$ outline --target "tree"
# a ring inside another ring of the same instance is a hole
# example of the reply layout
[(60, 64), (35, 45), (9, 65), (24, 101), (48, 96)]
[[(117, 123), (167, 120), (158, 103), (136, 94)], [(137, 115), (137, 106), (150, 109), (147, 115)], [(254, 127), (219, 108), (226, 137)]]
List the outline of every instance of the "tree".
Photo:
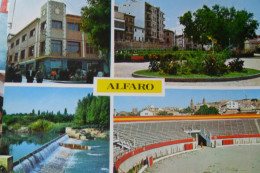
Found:
[(65, 116), (68, 115), (67, 110), (67, 108), (64, 109), (64, 114)]
[(199, 110), (195, 112), (195, 115), (215, 115), (219, 114), (218, 110), (214, 107), (210, 107), (209, 109), (207, 105), (202, 105), (204, 106), (201, 106)]
[(166, 111), (159, 111), (157, 115), (168, 115), (168, 112)]
[(87, 35), (88, 38), (93, 45), (97, 46), (99, 50), (101, 50), (103, 55), (102, 56), (107, 67), (108, 73), (110, 72), (110, 43), (111, 23), (110, 25), (111, 17), (111, 0), (87, 0), (87, 1), (89, 5), (82, 8), (81, 13), (82, 17), (82, 21), (81, 28)]
[(229, 46), (229, 43), (240, 48), (243, 48), (244, 42), (246, 38), (252, 38), (256, 36), (255, 32), (259, 25), (258, 21), (254, 19), (253, 13), (248, 12), (245, 10), (237, 10), (233, 7), (229, 9), (225, 7), (222, 7), (218, 5), (214, 5), (211, 9), (205, 5), (192, 14), (190, 11), (186, 12), (183, 16), (179, 17), (180, 24), (184, 25), (185, 28), (184, 31), (185, 36), (189, 38), (192, 36), (193, 38), (193, 42), (199, 43), (203, 45), (204, 44), (214, 42), (221, 46), (223, 50), (224, 49)]
[(190, 107), (186, 107), (188, 108), (184, 108), (181, 112), (182, 113), (193, 113), (193, 109)]

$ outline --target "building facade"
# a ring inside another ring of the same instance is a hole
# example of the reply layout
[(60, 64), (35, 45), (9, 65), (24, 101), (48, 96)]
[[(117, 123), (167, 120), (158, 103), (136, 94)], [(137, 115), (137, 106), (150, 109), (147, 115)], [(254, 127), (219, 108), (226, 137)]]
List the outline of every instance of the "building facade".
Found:
[(41, 7), (41, 17), (36, 19), (26, 26), (18, 33), (14, 35), (9, 35), (8, 46), (7, 63), (11, 63), (20, 64), (23, 71), (24, 71), (31, 67), (37, 70), (40, 66), (43, 70), (46, 78), (50, 78), (52, 70), (58, 73), (63, 70), (68, 69), (73, 76), (76, 72), (76, 71), (101, 70), (103, 69), (102, 60), (98, 57), (99, 53), (96, 48), (89, 43), (85, 34), (80, 31), (80, 26), (81, 20), (80, 16), (66, 14), (66, 6), (64, 3), (53, 1), (49, 1)]
[(163, 38), (164, 20), (164, 14), (160, 9), (159, 7), (152, 6), (152, 5), (144, 1), (128, 1), (130, 2), (126, 2), (122, 3), (116, 5), (118, 6), (118, 11), (130, 15), (135, 16), (134, 23), (135, 27), (142, 28), (146, 29), (145, 30), (145, 41), (148, 42), (163, 42)]

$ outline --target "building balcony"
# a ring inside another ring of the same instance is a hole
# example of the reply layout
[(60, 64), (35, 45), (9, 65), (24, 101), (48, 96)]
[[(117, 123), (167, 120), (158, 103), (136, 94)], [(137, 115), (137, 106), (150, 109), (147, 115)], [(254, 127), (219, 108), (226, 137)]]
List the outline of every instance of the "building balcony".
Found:
[(67, 52), (66, 55), (66, 57), (77, 58), (82, 56), (80, 55), (82, 54), (78, 53)]
[(150, 17), (146, 17), (146, 19), (144, 20), (148, 21), (152, 21), (152, 18)]
[(47, 54), (45, 53), (47, 52), (43, 51), (39, 53), (41, 54), (38, 56), (45, 56)]
[(62, 52), (52, 52), (51, 51), (50, 56), (62, 56)]

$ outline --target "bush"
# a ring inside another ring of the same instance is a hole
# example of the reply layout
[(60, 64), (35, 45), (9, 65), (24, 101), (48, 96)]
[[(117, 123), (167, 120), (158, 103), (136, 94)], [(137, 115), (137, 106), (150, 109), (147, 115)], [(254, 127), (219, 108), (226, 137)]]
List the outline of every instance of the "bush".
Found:
[(230, 71), (235, 72), (236, 71), (237, 72), (241, 72), (243, 69), (244, 61), (239, 59), (240, 58), (236, 58), (236, 59), (230, 62), (229, 63)]
[(30, 124), (29, 127), (29, 129), (30, 127), (32, 131), (40, 132), (41, 131), (49, 131), (52, 127), (54, 123), (50, 122), (51, 121), (43, 120), (40, 119), (35, 122)]
[(53, 124), (53, 125), (50, 130), (51, 132), (58, 133), (65, 133), (66, 127), (68, 127), (72, 124), (68, 123), (56, 123), (58, 124)]
[(157, 61), (158, 60), (158, 56), (156, 55), (152, 55), (154, 56), (149, 56), (150, 61), (149, 70), (149, 71), (153, 72), (157, 72), (159, 69), (159, 65)]
[(177, 46), (173, 46), (172, 49), (174, 51), (178, 51), (179, 49), (179, 47)]

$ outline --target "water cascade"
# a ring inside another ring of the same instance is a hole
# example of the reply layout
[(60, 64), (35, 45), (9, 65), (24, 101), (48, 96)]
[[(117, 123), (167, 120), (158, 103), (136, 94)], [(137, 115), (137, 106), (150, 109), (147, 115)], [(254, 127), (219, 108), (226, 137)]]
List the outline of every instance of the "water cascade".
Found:
[(39, 164), (45, 160), (59, 147), (59, 143), (67, 141), (70, 138), (66, 135), (63, 135), (49, 142), (40, 148), (34, 151), (27, 155), (15, 162), (14, 163), (14, 169), (13, 167), (14, 172), (18, 172), (28, 173), (33, 171)]

